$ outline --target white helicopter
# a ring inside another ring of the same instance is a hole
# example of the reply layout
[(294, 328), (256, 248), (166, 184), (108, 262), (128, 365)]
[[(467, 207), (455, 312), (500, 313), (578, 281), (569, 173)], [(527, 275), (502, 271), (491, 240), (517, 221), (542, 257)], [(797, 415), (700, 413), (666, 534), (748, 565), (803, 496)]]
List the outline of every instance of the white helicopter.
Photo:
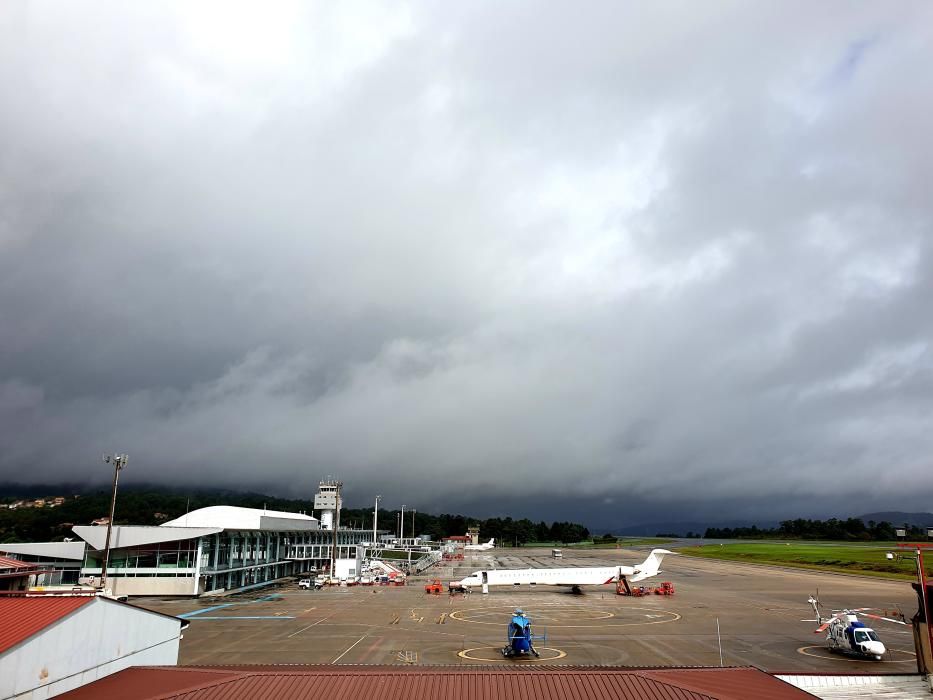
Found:
[(880, 661), (886, 652), (885, 646), (873, 629), (867, 626), (857, 618), (860, 615), (897, 624), (907, 625), (903, 620), (867, 613), (874, 608), (862, 608), (833, 611), (833, 615), (824, 621), (819, 609), (821, 605), (818, 597), (809, 596), (808, 601), (813, 608), (817, 619), (804, 621), (818, 623), (815, 633), (827, 632), (826, 638), (830, 651), (843, 653), (865, 658), (869, 658)]

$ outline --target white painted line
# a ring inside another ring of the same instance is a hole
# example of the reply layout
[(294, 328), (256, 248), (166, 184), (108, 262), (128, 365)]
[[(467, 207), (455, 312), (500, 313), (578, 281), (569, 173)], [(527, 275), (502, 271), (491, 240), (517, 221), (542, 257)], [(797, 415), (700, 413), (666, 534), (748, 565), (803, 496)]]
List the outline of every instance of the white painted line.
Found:
[(289, 638), (293, 637), (312, 627), (317, 625), (323, 622), (333, 616), (337, 611), (326, 617), (321, 619), (316, 622), (309, 625), (287, 636)]
[(364, 634), (355, 642), (339, 656), (335, 659), (331, 663), (335, 664), (342, 658), (358, 644), (368, 635)]

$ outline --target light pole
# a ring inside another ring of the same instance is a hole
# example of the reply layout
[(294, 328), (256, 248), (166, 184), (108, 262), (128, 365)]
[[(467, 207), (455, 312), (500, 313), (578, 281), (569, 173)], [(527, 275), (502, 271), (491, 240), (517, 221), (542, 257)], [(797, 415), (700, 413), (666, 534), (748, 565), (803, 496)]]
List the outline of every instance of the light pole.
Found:
[(382, 497), (381, 495), (377, 495), (375, 498), (374, 516), (373, 527), (373, 546), (375, 547), (377, 543), (377, 529), (378, 511), (379, 503)]
[(403, 503), (401, 507), (400, 520), (400, 545), (404, 544), (403, 539), (404, 541), (404, 510), (405, 506)]
[(107, 528), (103, 566), (100, 586), (101, 590), (106, 590), (107, 576), (107, 571), (109, 566), (111, 537), (115, 508), (115, 504), (117, 492), (119, 472), (125, 467), (129, 456), (125, 454), (118, 454), (112, 455), (104, 454), (103, 459), (104, 463), (112, 463), (114, 466), (114, 474), (111, 503), (110, 512)]
[(416, 532), (415, 525), (415, 519), (416, 509), (412, 508), (412, 522), (411, 535), (413, 539), (416, 537), (415, 532)]

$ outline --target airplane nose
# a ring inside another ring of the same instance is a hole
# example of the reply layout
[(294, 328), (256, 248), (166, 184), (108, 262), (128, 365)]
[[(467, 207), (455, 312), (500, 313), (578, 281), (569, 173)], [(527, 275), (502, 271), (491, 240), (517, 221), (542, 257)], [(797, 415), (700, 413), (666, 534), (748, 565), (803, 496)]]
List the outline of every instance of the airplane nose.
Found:
[(886, 649), (883, 643), (879, 641), (870, 641), (863, 644), (866, 653), (877, 656), (882, 656), (886, 653)]

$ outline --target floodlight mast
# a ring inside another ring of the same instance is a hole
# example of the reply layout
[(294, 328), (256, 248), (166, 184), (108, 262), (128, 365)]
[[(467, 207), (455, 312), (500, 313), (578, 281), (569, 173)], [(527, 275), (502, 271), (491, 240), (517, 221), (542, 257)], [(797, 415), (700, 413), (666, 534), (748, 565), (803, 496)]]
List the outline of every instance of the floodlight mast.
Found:
[(113, 454), (115, 455), (104, 454), (103, 459), (104, 463), (112, 463), (114, 466), (114, 474), (111, 503), (110, 514), (107, 525), (107, 530), (105, 542), (105, 548), (102, 572), (100, 583), (100, 589), (106, 592), (107, 576), (107, 572), (109, 567), (111, 539), (118, 483), (119, 473), (125, 466), (129, 456), (125, 454)]

